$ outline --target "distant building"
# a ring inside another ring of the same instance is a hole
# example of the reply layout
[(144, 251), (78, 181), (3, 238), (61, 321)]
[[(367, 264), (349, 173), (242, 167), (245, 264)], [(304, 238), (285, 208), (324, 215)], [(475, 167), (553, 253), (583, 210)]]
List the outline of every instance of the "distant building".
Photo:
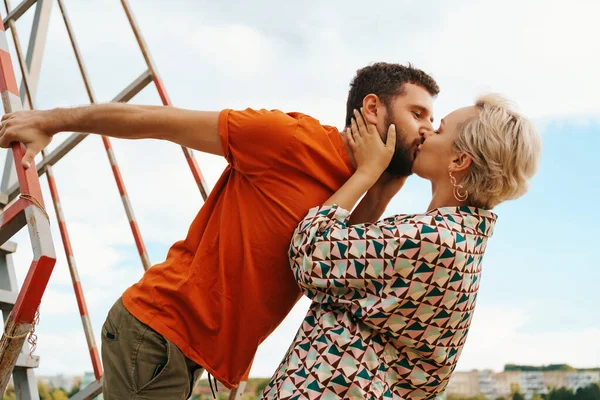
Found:
[(544, 384), (548, 389), (568, 387), (566, 376), (566, 373), (563, 371), (548, 371), (544, 373)]
[(526, 400), (530, 400), (535, 394), (541, 395), (547, 393), (547, 389), (544, 385), (544, 372), (540, 371), (528, 371), (526, 372), (520, 372), (520, 392), (525, 395)]
[(455, 372), (451, 377), (447, 386), (446, 393), (452, 393), (461, 394), (467, 396), (473, 396), (477, 395), (480, 391), (479, 386), (479, 374), (477, 370), (469, 372)]
[(515, 391), (520, 388), (521, 383), (520, 379), (520, 372), (516, 371), (504, 371), (496, 374), (495, 375), (497, 396), (507, 396)]
[(474, 370), (466, 372), (454, 372), (449, 382), (445, 395), (452, 394), (468, 397), (483, 394), (490, 399), (494, 399), (498, 397), (507, 397), (512, 393), (517, 390), (529, 400), (536, 394), (540, 395), (547, 394), (551, 389), (564, 387), (574, 390), (587, 386), (593, 383), (600, 383), (600, 371), (505, 371), (497, 373), (489, 370)]
[(600, 382), (600, 371), (585, 371), (581, 372), (566, 372), (566, 379), (567, 387), (571, 388), (575, 391), (580, 388), (582, 388), (596, 382)]
[(489, 398), (495, 399), (498, 396), (498, 392), (496, 384), (496, 380), (493, 371), (489, 370), (484, 370), (479, 372), (478, 376), (479, 386), (479, 392), (485, 395)]

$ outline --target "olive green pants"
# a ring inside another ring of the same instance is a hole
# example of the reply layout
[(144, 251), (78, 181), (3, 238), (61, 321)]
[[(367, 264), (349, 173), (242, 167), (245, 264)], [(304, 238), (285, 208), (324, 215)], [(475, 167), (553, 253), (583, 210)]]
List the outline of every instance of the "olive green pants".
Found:
[(153, 400), (184, 400), (190, 398), (194, 385), (203, 372), (203, 368), (185, 356), (174, 344), (152, 329), (135, 318), (124, 306), (120, 298), (110, 310), (102, 329), (102, 358), (104, 369), (103, 394), (104, 400), (142, 399)]

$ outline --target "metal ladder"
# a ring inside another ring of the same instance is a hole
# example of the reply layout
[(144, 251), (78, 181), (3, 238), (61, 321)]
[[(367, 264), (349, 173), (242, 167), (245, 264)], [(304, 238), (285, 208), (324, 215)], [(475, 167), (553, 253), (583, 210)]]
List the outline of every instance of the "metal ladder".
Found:
[[(12, 256), (16, 249), (16, 244), (12, 242), (6, 242), (0, 248), (0, 308), (2, 311), (4, 324), (6, 322), (10, 313), (13, 309), (18, 294), (18, 290)], [(39, 366), (39, 357), (35, 356), (30, 356), (30, 348), (29, 343), (25, 342), (16, 362), (13, 372), (13, 382), (16, 392), (20, 399), (39, 400), (39, 396), (35, 377), (33, 369)]]
[[(79, 277), (52, 169), (55, 164), (85, 138), (85, 134), (73, 134), (51, 152), (43, 155), (42, 161), (25, 171), (20, 165), (24, 148), (19, 144), (14, 144), (8, 154), (0, 187), (0, 207), (5, 206), (0, 216), (0, 243), (5, 243), (0, 248), (0, 307), (3, 312), (5, 327), (0, 344), (0, 395), (4, 393), (12, 374), (13, 381), (18, 399), (40, 399), (33, 369), (39, 365), (39, 357), (30, 355), (30, 349), (25, 340), (33, 326), (37, 310), (56, 260), (49, 228), (49, 216), (44, 207), (38, 176), (46, 174), (81, 316), (96, 380), (71, 398), (76, 399), (91, 399), (101, 393), (103, 371), (95, 342)], [(35, 94), (41, 66), (52, 0), (24, 0), (12, 10), (8, 0), (3, 0), (8, 15), (0, 23), (0, 93), (3, 99), (5, 114), (24, 109), (35, 109)], [(127, 102), (150, 84), (154, 83), (163, 105), (172, 105), (127, 0), (120, 1), (148, 68), (143, 73), (114, 98), (114, 102)], [(103, 142), (144, 270), (148, 269), (151, 265), (109, 139), (103, 136)], [(11, 255), (17, 247), (6, 240), (28, 224), (35, 257), (22, 289), (18, 291)], [(63, 1), (57, 1), (81, 74), (91, 104), (96, 101)], [(27, 54), (21, 50), (15, 24), (33, 5), (37, 5)], [(182, 147), (185, 158), (203, 199), (207, 198), (209, 190), (192, 152), (188, 148)], [(5, 29), (11, 29), (18, 63), (23, 78), (20, 92), (17, 87)], [(241, 397), (246, 382), (242, 382), (238, 388), (231, 393), (231, 399)]]

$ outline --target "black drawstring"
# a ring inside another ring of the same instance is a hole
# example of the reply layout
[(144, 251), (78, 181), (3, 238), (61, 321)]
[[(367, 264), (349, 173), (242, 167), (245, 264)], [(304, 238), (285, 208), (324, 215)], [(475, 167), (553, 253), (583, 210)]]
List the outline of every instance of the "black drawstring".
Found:
[(208, 379), (211, 390), (211, 393), (213, 397), (213, 399), (216, 399), (215, 390), (217, 394), (218, 392), (218, 388), (216, 379), (213, 376), (212, 378), (214, 382), (215, 386), (215, 389), (213, 389), (213, 387), (211, 379), (211, 375), (209, 372), (208, 377)]

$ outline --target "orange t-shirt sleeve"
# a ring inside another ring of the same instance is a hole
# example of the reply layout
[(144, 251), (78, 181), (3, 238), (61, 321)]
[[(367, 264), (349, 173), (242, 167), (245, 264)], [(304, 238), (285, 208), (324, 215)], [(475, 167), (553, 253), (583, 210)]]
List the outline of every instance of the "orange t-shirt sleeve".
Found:
[(277, 110), (254, 110), (249, 108), (241, 111), (226, 109), (219, 113), (219, 132), (223, 148), (224, 156), (232, 167), (249, 176), (256, 176), (264, 173), (282, 156), (287, 148), (293, 141), (298, 121), (289, 115)]

